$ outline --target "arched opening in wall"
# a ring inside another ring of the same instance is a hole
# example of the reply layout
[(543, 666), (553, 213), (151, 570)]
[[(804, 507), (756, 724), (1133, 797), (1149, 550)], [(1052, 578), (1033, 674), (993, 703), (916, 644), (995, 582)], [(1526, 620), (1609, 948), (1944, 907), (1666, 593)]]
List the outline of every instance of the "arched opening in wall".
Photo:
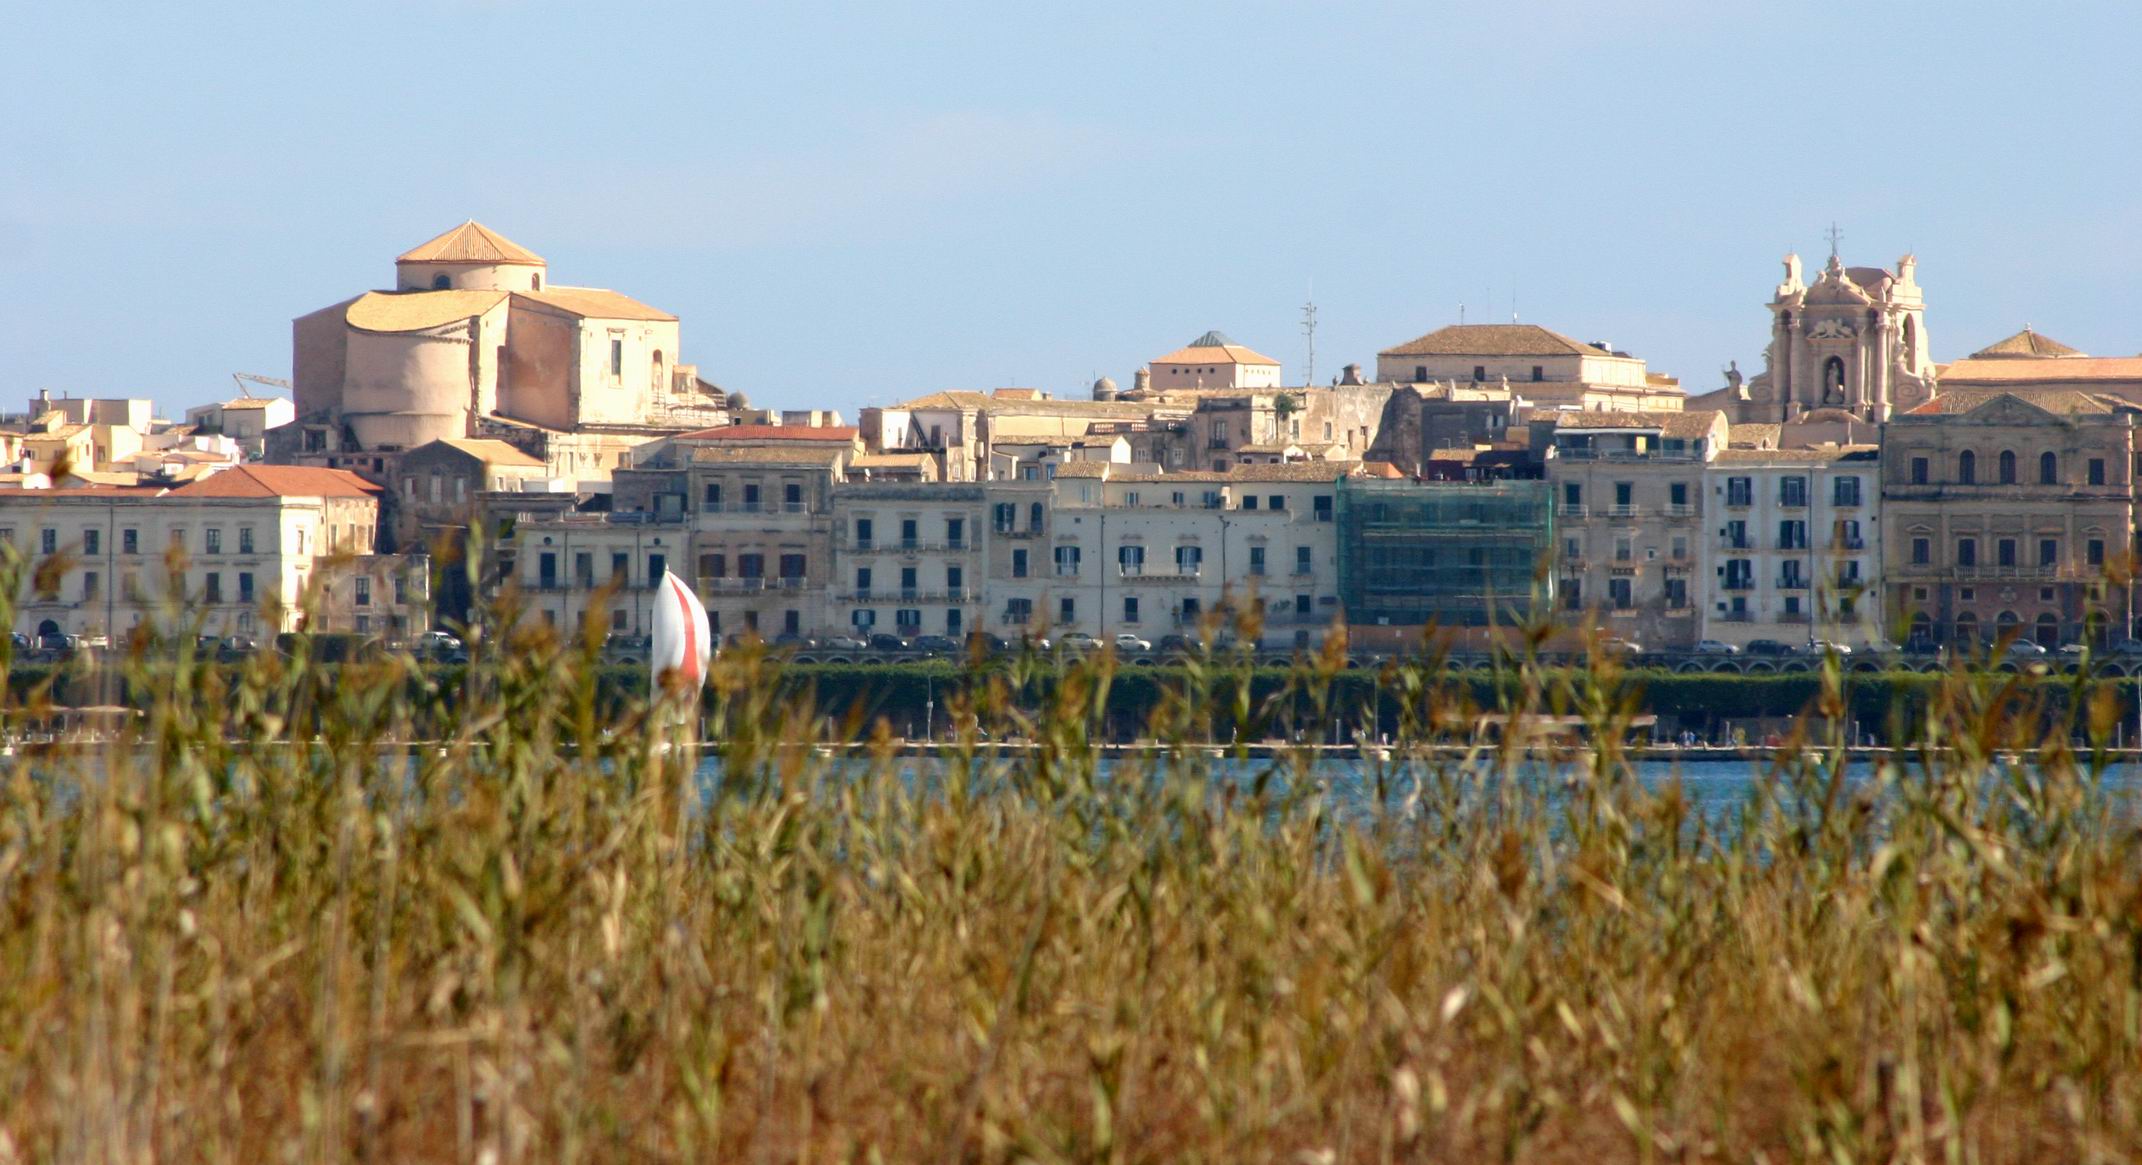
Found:
[(542, 277), (541, 273), (533, 273), (531, 276), (531, 290), (539, 291), (542, 290)]
[(2017, 636), (2021, 618), (2012, 610), (2002, 610), (1996, 617), (1993, 639), (1995, 644), (2011, 640)]
[(1926, 611), (1917, 611), (1911, 617), (1907, 646), (1915, 650), (1923, 650), (1934, 642), (1931, 616)]
[(2011, 450), (2002, 450), (1998, 457), (1998, 483), (2005, 485), (2015, 484), (2017, 480), (2017, 459), (2015, 453)]
[(445, 290), (451, 288), (451, 282), (450, 277), (446, 274), (442, 273), (434, 276), (431, 285), (434, 290)]
[(1845, 363), (1840, 356), (1831, 356), (1825, 360), (1823, 368), (1823, 405), (1840, 405), (1845, 403)]
[(2057, 454), (2051, 451), (2046, 451), (2041, 454), (2039, 461), (2039, 479), (2041, 484), (2052, 485), (2058, 484), (2059, 479)]
[(45, 619), (38, 625), (38, 633), (39, 637), (50, 636), (56, 636), (62, 634), (60, 626), (55, 620)]
[(652, 352), (651, 377), (651, 387), (658, 394), (666, 389), (665, 371), (665, 360), (663, 352), (658, 349)]
[(2036, 640), (2043, 647), (2050, 649), (2059, 647), (2059, 621), (2057, 615), (2047, 612), (2037, 617), (2035, 630)]
[(2093, 609), (2085, 615), (2085, 631), (2086, 641), (2092, 645), (2101, 648), (2105, 646), (2110, 623), (2108, 613), (2101, 609)]
[(1916, 368), (1917, 339), (1915, 318), (1908, 315), (1904, 319), (1902, 331), (1902, 346), (1907, 365)]
[(1970, 485), (1975, 483), (1976, 474), (1975, 470), (1976, 460), (1974, 451), (1964, 450), (1958, 455), (1957, 466), (1957, 479), (1960, 484)]
[(1975, 613), (1966, 611), (1958, 614), (1955, 619), (1955, 643), (1958, 648), (1968, 650), (1976, 648), (1979, 632), (1978, 621)]

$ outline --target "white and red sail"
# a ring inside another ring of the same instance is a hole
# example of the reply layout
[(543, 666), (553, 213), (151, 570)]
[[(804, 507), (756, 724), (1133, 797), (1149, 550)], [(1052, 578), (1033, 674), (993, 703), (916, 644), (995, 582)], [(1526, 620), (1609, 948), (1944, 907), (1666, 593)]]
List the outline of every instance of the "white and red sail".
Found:
[(650, 663), (657, 691), (661, 690), (664, 674), (675, 670), (694, 691), (705, 684), (714, 647), (707, 612), (695, 593), (672, 572), (666, 571), (657, 592), (652, 619)]

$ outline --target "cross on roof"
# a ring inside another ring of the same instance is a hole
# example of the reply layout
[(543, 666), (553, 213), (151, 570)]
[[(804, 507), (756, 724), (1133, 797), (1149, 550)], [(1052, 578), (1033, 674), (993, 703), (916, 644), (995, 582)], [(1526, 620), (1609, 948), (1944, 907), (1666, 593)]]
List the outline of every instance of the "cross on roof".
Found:
[(1832, 259), (1838, 257), (1839, 251), (1839, 245), (1844, 233), (1834, 220), (1825, 235), (1830, 242)]

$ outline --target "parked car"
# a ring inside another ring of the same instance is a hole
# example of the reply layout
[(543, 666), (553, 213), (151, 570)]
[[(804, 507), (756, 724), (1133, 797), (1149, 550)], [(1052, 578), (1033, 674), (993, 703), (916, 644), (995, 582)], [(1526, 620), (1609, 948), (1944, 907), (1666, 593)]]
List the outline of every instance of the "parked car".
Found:
[(858, 651), (867, 650), (869, 645), (866, 641), (856, 636), (845, 634), (836, 634), (822, 638), (819, 642), (819, 646), (822, 650), (833, 651)]
[(1693, 649), (1696, 654), (1717, 655), (1737, 655), (1741, 652), (1740, 646), (1720, 641), (1707, 639), (1696, 642)]
[(1070, 632), (1061, 636), (1058, 641), (1058, 645), (1068, 651), (1083, 651), (1097, 649), (1101, 643), (1091, 635), (1083, 632)]
[(2021, 657), (2041, 657), (2047, 654), (2046, 648), (2034, 641), (2020, 637), (2011, 641), (2005, 649), (2008, 655)]
[(2058, 650), (2059, 655), (2071, 657), (2078, 657), (2088, 654), (2091, 650), (2088, 645), (2081, 643), (2069, 643), (2061, 646)]
[(1795, 654), (1794, 648), (1790, 645), (1773, 639), (1755, 639), (1745, 645), (1745, 654), (1752, 656), (1785, 656)]
[(2111, 640), (2108, 644), (2106, 649), (2108, 653), (2116, 655), (2131, 655), (2142, 654), (2142, 640), (2122, 637)]
[(1616, 636), (1600, 639), (1598, 646), (1601, 653), (1613, 655), (1640, 655), (1643, 650), (1640, 644), (1630, 639)]
[(1113, 638), (1114, 646), (1119, 653), (1151, 653), (1154, 649), (1154, 643), (1131, 632), (1120, 632)]
[(445, 658), (462, 651), (464, 645), (458, 637), (446, 631), (440, 630), (431, 630), (418, 635), (411, 645), (417, 655)]
[(882, 652), (904, 652), (910, 649), (910, 642), (897, 634), (880, 632), (869, 636), (868, 645), (871, 650)]
[(980, 631), (973, 631), (966, 636), (966, 650), (995, 654), (1010, 650), (1012, 645), (1002, 638), (991, 633)]
[(926, 634), (914, 638), (909, 646), (914, 650), (937, 654), (947, 654), (956, 653), (962, 649), (958, 641), (944, 635)]
[(1191, 637), (1180, 634), (1167, 634), (1156, 641), (1155, 650), (1163, 655), (1188, 655), (1194, 653), (1197, 644)]
[(1841, 656), (1852, 654), (1853, 648), (1845, 643), (1825, 640), (1814, 640), (1807, 646), (1810, 652), (1817, 655), (1834, 654)]
[(794, 632), (784, 631), (772, 640), (772, 645), (797, 650), (808, 650), (816, 648), (820, 643), (817, 639)]
[(11, 632), (10, 639), (13, 650), (17, 652), (28, 652), (34, 649), (34, 642), (27, 634), (19, 632)]
[(1022, 648), (1040, 652), (1047, 652), (1053, 647), (1052, 642), (1047, 637), (1033, 634), (1022, 634), (1020, 641)]
[(43, 652), (59, 654), (71, 653), (77, 647), (77, 637), (62, 633), (48, 633), (37, 636), (36, 649)]

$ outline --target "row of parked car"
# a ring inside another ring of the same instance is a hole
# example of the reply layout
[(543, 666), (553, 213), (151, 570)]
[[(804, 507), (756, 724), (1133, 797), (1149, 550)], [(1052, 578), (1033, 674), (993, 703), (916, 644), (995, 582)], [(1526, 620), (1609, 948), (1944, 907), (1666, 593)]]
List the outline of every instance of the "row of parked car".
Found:
[[(1014, 640), (979, 631), (970, 633), (964, 640), (937, 634), (906, 636), (884, 632), (863, 636), (840, 634), (821, 637), (781, 634), (770, 641), (771, 646), (799, 652), (839, 652), (913, 656), (952, 656), (971, 652), (1002, 653), (1031, 649), (1036, 651), (1091, 652), (1110, 646), (1121, 655), (1190, 654), (1198, 649), (1199, 639), (1181, 634), (1165, 635), (1156, 640), (1124, 631), (1104, 640), (1083, 632), (1068, 632), (1054, 638), (1032, 634)], [(1225, 637), (1214, 647), (1224, 650), (1234, 643)]]

